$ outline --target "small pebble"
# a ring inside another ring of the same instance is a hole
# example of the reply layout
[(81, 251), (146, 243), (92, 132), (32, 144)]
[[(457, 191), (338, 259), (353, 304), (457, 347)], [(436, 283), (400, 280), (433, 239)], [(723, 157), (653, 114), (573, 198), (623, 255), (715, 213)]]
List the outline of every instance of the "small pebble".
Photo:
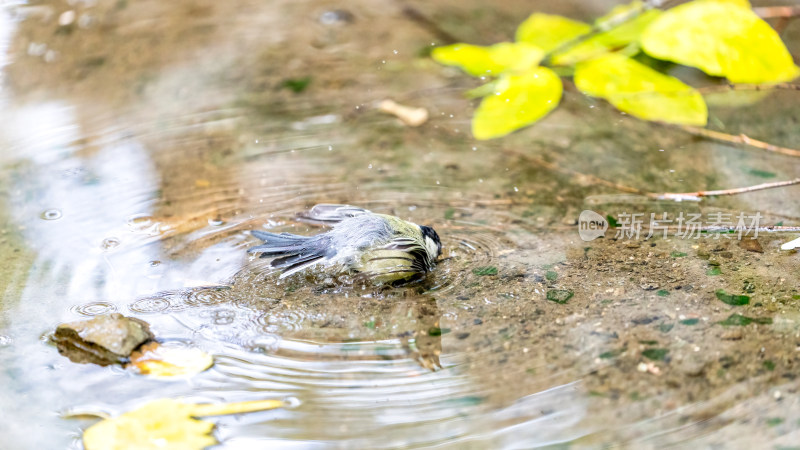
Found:
[(721, 339), (726, 340), (741, 340), (743, 336), (743, 333), (741, 329), (733, 329), (725, 331), (721, 336)]
[(75, 20), (76, 14), (74, 10), (68, 10), (63, 13), (59, 16), (58, 21), (59, 25), (63, 26), (67, 26), (72, 24)]

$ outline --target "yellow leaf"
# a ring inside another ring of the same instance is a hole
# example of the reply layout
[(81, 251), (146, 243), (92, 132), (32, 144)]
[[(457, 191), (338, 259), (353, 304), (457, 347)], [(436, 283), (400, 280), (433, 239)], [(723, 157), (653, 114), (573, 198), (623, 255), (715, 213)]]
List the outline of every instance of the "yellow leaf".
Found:
[(549, 52), (561, 45), (582, 35), (589, 32), (592, 27), (585, 23), (569, 19), (561, 16), (536, 13), (530, 16), (518, 26), (516, 33), (516, 41), (521, 42), (526, 42), (534, 45), (541, 49), (545, 52)]
[(475, 76), (496, 76), (504, 72), (515, 71), (524, 71), (537, 66), (545, 54), (538, 46), (526, 43), (513, 43), (505, 42), (486, 47), (460, 43), (436, 48), (432, 52), (432, 58), (441, 64), (457, 66), (469, 74)]
[(210, 434), (214, 427), (214, 423), (194, 418), (200, 416), (243, 413), (271, 409), (284, 406), (284, 402), (273, 400), (231, 403), (222, 405), (188, 404), (169, 399), (162, 399), (149, 402), (139, 408), (114, 418), (101, 421), (86, 429), (83, 435), (83, 443), (86, 450), (161, 450), (165, 449), (176, 450), (201, 450), (219, 442)]
[[(578, 62), (596, 57), (613, 50), (625, 47), (633, 44), (638, 45), (643, 31), (663, 13), (658, 10), (653, 9), (642, 11), (635, 17), (614, 26), (608, 30), (597, 34), (574, 46), (552, 56), (552, 63), (556, 65), (572, 65)], [(627, 5), (622, 5), (614, 9), (607, 15), (599, 19), (598, 27), (611, 26), (615, 21), (622, 20), (622, 16), (636, 13), (637, 2)]]
[(132, 353), (127, 367), (136, 369), (141, 374), (159, 378), (171, 378), (196, 374), (204, 371), (213, 365), (214, 361), (212, 357), (199, 349), (194, 348), (166, 346), (155, 342), (143, 345), (139, 350)]
[(520, 75), (506, 75), (497, 80), (494, 93), (486, 96), (476, 111), (472, 123), (472, 132), (476, 139), (484, 140), (502, 136), (535, 122), (546, 115), (557, 106), (561, 98), (563, 88), (560, 78), (551, 69), (539, 67)]
[(739, 107), (752, 105), (759, 102), (773, 93), (769, 90), (733, 90), (725, 92), (714, 92), (703, 95), (707, 105), (713, 107)]
[(151, 401), (140, 408), (115, 418), (102, 421), (88, 428), (83, 435), (83, 442), (86, 450), (142, 450), (157, 449), (196, 450), (217, 444), (217, 440), (210, 434), (214, 426), (214, 423), (191, 418), (191, 406), (168, 399)]
[(792, 80), (800, 74), (800, 70), (794, 63), (791, 56), (776, 31), (749, 9), (736, 2), (713, 0), (689, 2), (666, 11), (644, 31), (641, 42), (644, 51), (651, 56), (698, 68), (710, 75), (725, 77), (735, 83), (753, 83), (782, 82)]
[(606, 99), (617, 108), (641, 119), (691, 125), (705, 125), (707, 121), (707, 107), (700, 93), (676, 78), (662, 74), (640, 63), (619, 54), (608, 54), (598, 58), (577, 64), (574, 78), (576, 86), (585, 93)]

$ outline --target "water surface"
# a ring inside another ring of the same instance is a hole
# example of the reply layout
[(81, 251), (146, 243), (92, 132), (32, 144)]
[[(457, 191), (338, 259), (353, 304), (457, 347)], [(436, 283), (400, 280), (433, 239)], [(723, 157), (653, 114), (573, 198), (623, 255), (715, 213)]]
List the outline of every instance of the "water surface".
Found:
[[(728, 238), (581, 241), (576, 222), (584, 208), (615, 216), (628, 212), (761, 213), (765, 224), (799, 225), (798, 187), (686, 204), (647, 201), (581, 175), (587, 174), (654, 193), (733, 187), (798, 177), (797, 160), (696, 139), (672, 129), (641, 123), (568, 88), (561, 108), (537, 126), (497, 141), (475, 142), (468, 133), (473, 104), (460, 95), (472, 81), (419, 55), (440, 39), (402, 13), (400, 3), (350, 2), (346, 8), (323, 2), (46, 2), (6, 5), (0, 11), (0, 229), (3, 295), (0, 312), (0, 405), (15, 418), (0, 423), (0, 436), (16, 448), (80, 448), (80, 434), (92, 421), (60, 418), (62, 411), (92, 408), (119, 414), (153, 398), (169, 397), (201, 402), (295, 397), (295, 408), (216, 419), (221, 448), (261, 448), (267, 444), (301, 448), (395, 448), (399, 447), (528, 448), (558, 444), (580, 447), (620, 444), (641, 448), (683, 445), (730, 448), (752, 445), (793, 446), (800, 432), (796, 374), (800, 318), (796, 254), (777, 250), (791, 235), (761, 235), (762, 253), (750, 251)], [(435, 227), (444, 241), (443, 261), (425, 282), (393, 289), (364, 288), (298, 275), (281, 281), (244, 251), (256, 242), (246, 231), (255, 229), (310, 234), (321, 231), (295, 220), (295, 214), (317, 203), (348, 203)], [(215, 356), (215, 367), (190, 379), (168, 382), (139, 378), (120, 369), (73, 364), (59, 355), (47, 338), (58, 323), (115, 311), (148, 320), (159, 339), (199, 347)], [(609, 5), (553, 7), (512, 1), (501, 6), (469, 1), (420, 5), (431, 18), (457, 37), (482, 44), (507, 39), (521, 19), (539, 8), (587, 19)], [(750, 109), (713, 108), (714, 123), (786, 146), (800, 147), (795, 127), (797, 95), (780, 91)], [(415, 129), (375, 110), (376, 101), (386, 98), (430, 110), (431, 121)], [(719, 323), (733, 314), (772, 319), (772, 324), (729, 328)], [(718, 289), (752, 296), (749, 306), (731, 307), (714, 296)], [(798, 50), (798, 26), (792, 22), (783, 34), (791, 50)], [(308, 87), (296, 94), (285, 82), (309, 78)], [(75, 22), (59, 26), (58, 18), (74, 9)]]

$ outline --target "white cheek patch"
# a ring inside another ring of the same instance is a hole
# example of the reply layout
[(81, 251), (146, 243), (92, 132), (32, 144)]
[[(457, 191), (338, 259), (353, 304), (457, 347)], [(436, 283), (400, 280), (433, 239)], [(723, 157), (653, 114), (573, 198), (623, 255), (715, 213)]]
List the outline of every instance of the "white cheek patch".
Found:
[(435, 259), (437, 257), (438, 253), (438, 245), (434, 240), (427, 236), (425, 236), (425, 242), (427, 253), (430, 255), (431, 259)]

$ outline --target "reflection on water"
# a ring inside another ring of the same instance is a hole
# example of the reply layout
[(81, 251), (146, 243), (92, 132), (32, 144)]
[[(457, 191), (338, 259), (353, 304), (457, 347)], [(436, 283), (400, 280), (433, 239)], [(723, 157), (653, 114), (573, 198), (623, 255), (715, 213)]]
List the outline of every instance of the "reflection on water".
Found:
[[(782, 179), (797, 176), (796, 166), (737, 149), (692, 140), (636, 122), (568, 91), (564, 107), (536, 127), (495, 142), (473, 142), (465, 132), (471, 108), (447, 72), (419, 56), (433, 38), (390, 6), (362, 2), (346, 11), (303, 2), (70, 2), (0, 8), (0, 147), (0, 280), (7, 281), (0, 309), (0, 409), (14, 411), (15, 421), (0, 421), (0, 438), (24, 448), (78, 448), (80, 433), (91, 421), (62, 419), (56, 413), (75, 408), (120, 413), (157, 397), (178, 397), (201, 402), (295, 397), (295, 408), (215, 419), (221, 447), (384, 448), (436, 446), (458, 448), (528, 448), (558, 444), (592, 447), (622, 443), (645, 448), (688, 443), (725, 447), (731, 442), (788, 445), (797, 434), (796, 336), (800, 326), (796, 255), (778, 252), (780, 238), (762, 238), (762, 254), (727, 240), (580, 241), (574, 224), (581, 210), (626, 211), (677, 207), (625, 198), (574, 174), (589, 173), (654, 192), (726, 187), (769, 175)], [(295, 214), (317, 203), (348, 203), (437, 228), (445, 250), (435, 271), (421, 283), (391, 289), (364, 287), (312, 274), (297, 274), (282, 280), (245, 251), (254, 243), (247, 230), (314, 234), (321, 230), (295, 220)], [(161, 339), (189, 343), (215, 355), (215, 367), (189, 380), (167, 382), (136, 377), (120, 369), (71, 364), (46, 342), (57, 323), (112, 312), (143, 318)], [(505, 2), (501, 5), (445, 1), (426, 7), (461, 24), (464, 35), (494, 36), (499, 27), (531, 12), (530, 2)], [(768, 191), (690, 205), (693, 211), (748, 211), (757, 205), (768, 220), (790, 222), (800, 216), (798, 205)], [(387, 97), (430, 110), (431, 122), (413, 130), (373, 110), (374, 102)], [(775, 97), (748, 121), (772, 131), (785, 125), (793, 100)], [(726, 328), (719, 323), (733, 313), (773, 320), (771, 325)], [(714, 297), (715, 290), (750, 293), (752, 304), (732, 308)], [(719, 120), (733, 127), (744, 121), (733, 113), (718, 110)], [(75, 9), (75, 27), (57, 24), (66, 7)], [(311, 77), (303, 93), (286, 89), (286, 82)], [(41, 44), (54, 51), (50, 61), (37, 53)]]

